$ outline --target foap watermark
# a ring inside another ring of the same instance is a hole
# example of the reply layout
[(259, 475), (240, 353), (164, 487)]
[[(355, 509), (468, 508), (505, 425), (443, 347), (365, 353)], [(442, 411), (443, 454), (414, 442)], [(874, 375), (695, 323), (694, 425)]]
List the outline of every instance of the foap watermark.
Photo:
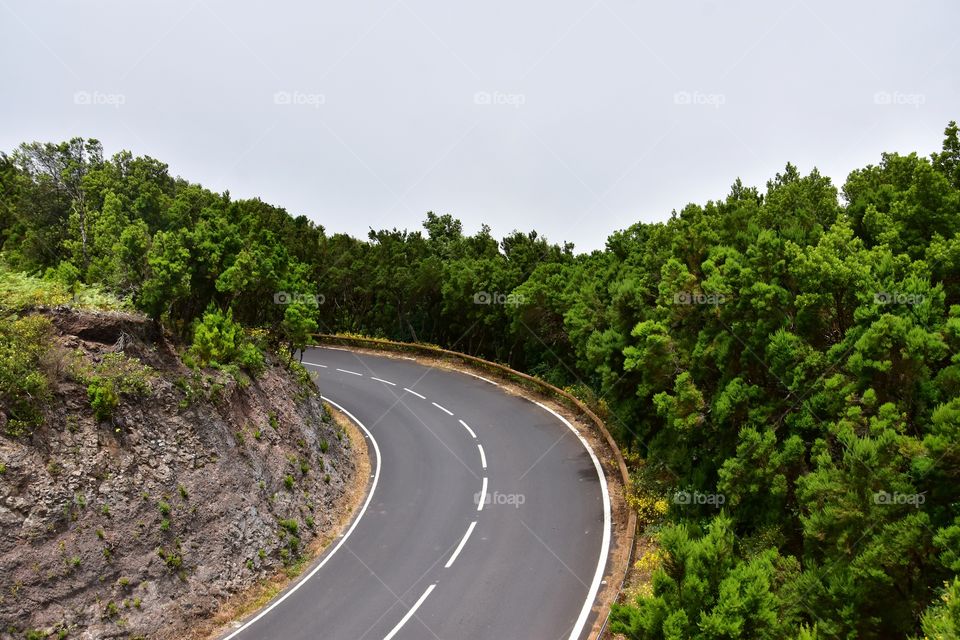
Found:
[(723, 294), (715, 293), (687, 292), (679, 292), (674, 294), (673, 303), (683, 305), (701, 305), (716, 306), (724, 303), (727, 299)]
[(309, 93), (294, 90), (296, 91), (278, 91), (273, 94), (273, 100), (274, 104), (284, 106), (307, 106), (317, 109), (326, 103), (326, 96), (321, 93)]
[(118, 109), (126, 103), (126, 98), (124, 94), (120, 93), (112, 93), (97, 91), (80, 90), (73, 93), (73, 100), (74, 104), (84, 106), (109, 106)]
[(918, 508), (925, 503), (926, 498), (924, 493), (904, 494), (906, 493), (879, 491), (874, 493), (873, 498), (874, 503), (878, 505), (906, 505)]
[(926, 299), (924, 295), (920, 294), (881, 291), (874, 294), (874, 303), (884, 305), (915, 305), (922, 304)]
[(911, 106), (918, 110), (926, 102), (926, 98), (925, 94), (915, 93), (908, 93), (897, 91), (890, 92), (886, 91), (879, 91), (874, 94), (873, 100), (875, 105)]
[(726, 503), (724, 494), (718, 493), (709, 493), (697, 491), (678, 490), (674, 493), (672, 501), (674, 504), (683, 506), (694, 505), (698, 506), (702, 505), (715, 507), (719, 507)]
[(474, 304), (489, 305), (493, 304), (504, 305), (509, 305), (516, 306), (524, 303), (524, 296), (521, 294), (511, 293), (507, 294), (499, 292), (493, 292), (481, 291), (474, 294), (473, 299)]
[(718, 109), (726, 103), (726, 95), (718, 93), (708, 93), (697, 91), (679, 91), (673, 94), (674, 105), (688, 105), (709, 106)]
[(480, 91), (474, 94), (474, 104), (481, 105), (506, 106), (510, 106), (518, 108), (526, 103), (526, 98), (524, 94), (512, 93), (508, 93), (497, 91), (490, 92), (486, 91)]
[[(524, 494), (520, 494), (502, 493), (494, 491), (495, 492), (487, 492), (484, 496), (484, 506), (512, 506), (517, 509), (525, 503), (526, 499)], [(478, 506), (480, 499), (480, 493), (474, 493), (474, 504)]]
[(319, 307), (325, 302), (325, 296), (321, 294), (313, 294), (293, 293), (282, 291), (273, 293), (274, 304), (284, 305), (295, 304), (301, 304)]

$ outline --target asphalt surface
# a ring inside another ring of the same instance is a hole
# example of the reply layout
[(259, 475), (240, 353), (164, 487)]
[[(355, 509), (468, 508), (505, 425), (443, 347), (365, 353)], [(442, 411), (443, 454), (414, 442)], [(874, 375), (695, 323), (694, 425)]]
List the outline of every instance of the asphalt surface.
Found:
[(595, 617), (590, 612), (603, 573), (609, 544), (609, 504), (598, 464), (582, 440), (560, 417), (528, 400), (510, 395), (496, 384), (454, 371), (432, 368), (409, 360), (356, 354), (345, 350), (318, 348), (307, 351), (302, 362), (313, 372), (322, 396), (359, 422), (371, 443), (372, 490), (351, 527), (295, 585), (223, 638), (232, 640), (317, 639), (349, 640), (510, 639), (553, 640), (586, 638)]

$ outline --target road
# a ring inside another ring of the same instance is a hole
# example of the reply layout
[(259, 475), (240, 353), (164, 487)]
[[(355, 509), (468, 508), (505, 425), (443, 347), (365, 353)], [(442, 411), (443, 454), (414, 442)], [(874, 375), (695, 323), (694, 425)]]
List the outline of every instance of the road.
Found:
[(322, 397), (359, 423), (371, 446), (371, 492), (349, 528), (298, 582), (222, 640), (367, 640), (461, 640), (484, 639), (578, 640), (586, 637), (595, 619), (591, 609), (604, 572), (610, 543), (610, 507), (603, 473), (593, 453), (563, 418), (544, 406), (510, 394), (494, 382), (447, 369), (434, 368), (406, 359), (368, 355), (332, 348), (312, 348), (304, 354), (303, 362), (315, 375)]

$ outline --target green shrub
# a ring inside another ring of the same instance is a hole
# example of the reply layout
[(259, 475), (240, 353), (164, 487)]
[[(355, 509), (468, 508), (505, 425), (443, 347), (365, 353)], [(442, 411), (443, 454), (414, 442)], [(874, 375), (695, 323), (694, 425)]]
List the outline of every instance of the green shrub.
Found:
[(88, 397), (96, 419), (100, 421), (112, 419), (115, 409), (119, 404), (121, 395), (136, 397), (147, 395), (150, 390), (149, 380), (154, 374), (153, 369), (134, 358), (129, 357), (122, 353), (105, 354), (99, 362), (91, 363), (81, 350), (76, 350), (72, 355), (67, 367), (68, 375), (73, 379), (87, 386)]
[(106, 618), (112, 618), (118, 615), (118, 608), (114, 601), (109, 601), (105, 607), (104, 616)]
[(289, 363), (289, 368), (295, 379), (303, 395), (308, 395), (317, 391), (317, 389), (309, 370), (300, 363), (292, 359)]
[(188, 352), (188, 360), (200, 367), (211, 367), (218, 368), (224, 365), (237, 364), (255, 375), (264, 369), (264, 356), (258, 347), (247, 339), (241, 325), (233, 320), (232, 310), (225, 313), (215, 309), (209, 309), (194, 328), (193, 342)]
[(42, 365), (48, 354), (52, 325), (48, 319), (37, 316), (23, 318), (9, 317), (0, 319), (0, 410), (6, 413), (6, 434), (13, 436), (27, 435), (43, 422), (42, 407), (50, 397), (49, 380)]
[(161, 547), (157, 549), (157, 554), (165, 563), (168, 568), (174, 570), (182, 568), (182, 558), (180, 555), (167, 552)]
[(285, 486), (288, 490), (292, 490), (294, 486), (294, 480), (293, 476), (289, 475), (286, 475), (284, 479), (284, 484)]
[(119, 404), (119, 397), (111, 380), (103, 379), (98, 379), (90, 384), (87, 389), (89, 401), (93, 410), (95, 419), (99, 421), (111, 420), (113, 416), (114, 411)]
[(21, 310), (44, 306), (48, 307), (66, 305), (76, 308), (92, 308), (110, 310), (130, 310), (130, 305), (128, 301), (105, 292), (104, 288), (94, 285), (86, 285), (77, 281), (78, 269), (68, 262), (61, 262), (56, 268), (50, 267), (42, 278), (11, 270), (0, 263), (0, 308), (11, 310)]
[(294, 519), (283, 519), (278, 521), (278, 523), (281, 527), (285, 531), (292, 535), (297, 535), (299, 526), (297, 521)]

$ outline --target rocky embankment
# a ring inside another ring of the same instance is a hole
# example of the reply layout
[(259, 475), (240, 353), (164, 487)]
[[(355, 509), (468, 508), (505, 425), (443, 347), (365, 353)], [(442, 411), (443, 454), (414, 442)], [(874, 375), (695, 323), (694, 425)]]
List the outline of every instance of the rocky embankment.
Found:
[[(242, 372), (194, 371), (184, 366), (175, 347), (156, 325), (136, 315), (79, 312), (58, 309), (39, 312), (51, 320), (51, 348), (45, 366), (52, 383), (51, 399), (44, 408), (44, 424), (25, 437), (0, 436), (0, 638), (182, 638), (195, 624), (210, 617), (224, 601), (295, 563), (310, 541), (327, 533), (343, 517), (344, 496), (354, 481), (355, 463), (349, 440), (327, 413), (310, 383), (269, 358), (266, 370), (253, 379)], [(90, 390), (108, 387), (116, 396)]]

